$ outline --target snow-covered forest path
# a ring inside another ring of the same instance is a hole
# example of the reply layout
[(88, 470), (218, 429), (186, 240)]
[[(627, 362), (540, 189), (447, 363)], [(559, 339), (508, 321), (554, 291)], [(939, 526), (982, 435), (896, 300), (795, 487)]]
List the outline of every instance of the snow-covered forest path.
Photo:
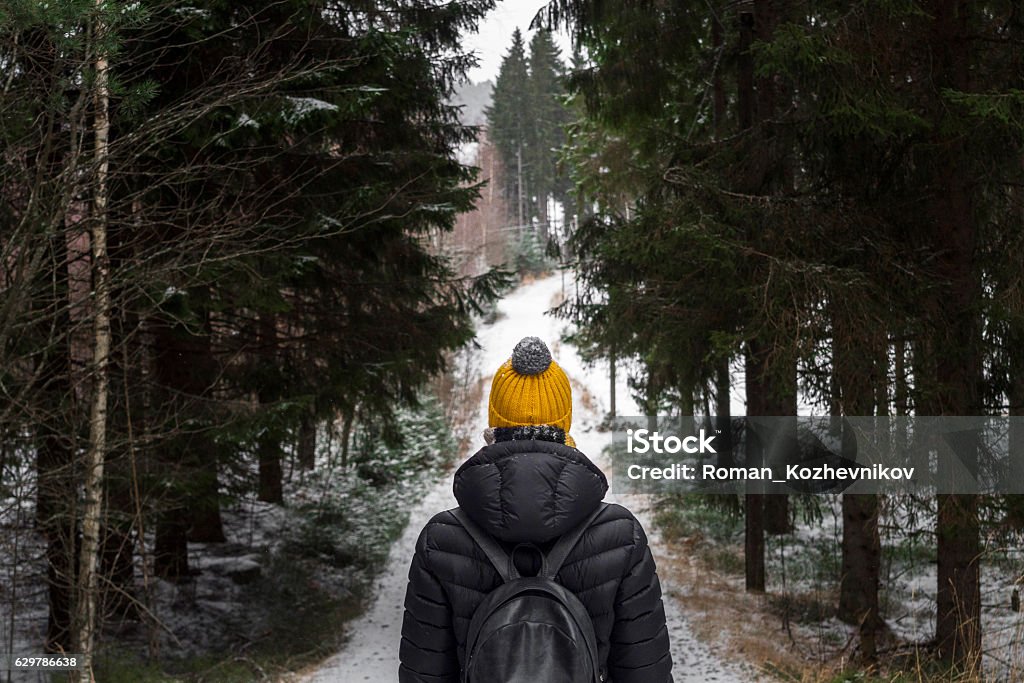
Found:
[[(578, 448), (605, 469), (601, 451), (610, 441), (610, 434), (596, 429), (608, 409), (610, 386), (607, 365), (585, 367), (575, 348), (558, 342), (566, 323), (545, 313), (562, 298), (563, 278), (557, 274), (520, 287), (499, 303), (497, 320), (479, 330), (477, 339), (481, 347), (473, 364), (483, 379), (489, 379), (523, 336), (536, 335), (549, 344), (552, 354), (572, 380), (574, 407), (573, 435)], [(398, 654), (408, 569), (420, 530), (434, 513), (457, 505), (452, 493), (451, 472), (431, 484), (421, 502), (411, 512), (407, 528), (391, 549), (386, 566), (378, 581), (374, 603), (363, 616), (350, 624), (351, 637), (344, 648), (303, 679), (308, 683), (385, 683), (397, 680)], [(732, 663), (695, 637), (672, 594), (678, 594), (662, 573), (666, 612), (671, 636), (674, 676), (677, 683), (717, 682), (728, 683), (753, 680), (756, 676)], [(666, 552), (652, 526), (648, 499), (614, 495), (614, 485), (606, 500), (630, 507), (647, 530), (659, 566)], [(624, 377), (615, 391), (619, 415), (640, 414), (628, 395)], [(486, 386), (472, 434), (486, 428)], [(483, 444), (482, 435), (470, 444), (470, 454)], [(572, 277), (565, 277), (565, 287), (573, 287)]]

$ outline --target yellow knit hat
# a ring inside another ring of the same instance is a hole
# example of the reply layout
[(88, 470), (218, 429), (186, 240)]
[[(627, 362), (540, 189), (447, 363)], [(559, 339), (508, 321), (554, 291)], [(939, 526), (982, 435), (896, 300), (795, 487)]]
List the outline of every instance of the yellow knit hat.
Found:
[(569, 434), (572, 418), (572, 404), (571, 389), (568, 377), (558, 364), (553, 361), (546, 345), (538, 337), (525, 337), (516, 346), (510, 359), (503, 364), (494, 375), (489, 399), (488, 414), (489, 426), (493, 428), (538, 425), (549, 425), (562, 430), (565, 434), (565, 444), (576, 447)]

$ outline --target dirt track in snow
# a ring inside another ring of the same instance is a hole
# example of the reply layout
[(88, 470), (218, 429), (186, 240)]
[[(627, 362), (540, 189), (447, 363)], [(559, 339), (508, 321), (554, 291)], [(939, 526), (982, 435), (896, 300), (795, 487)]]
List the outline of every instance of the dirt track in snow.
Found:
[[(544, 314), (562, 296), (562, 278), (556, 274), (519, 288), (499, 303), (499, 319), (478, 331), (479, 361), (475, 366), (488, 379), (523, 336), (536, 335), (547, 341), (555, 358), (574, 382), (574, 421), (572, 432), (578, 448), (602, 466), (601, 453), (611, 436), (595, 428), (606, 412), (610, 392), (607, 365), (586, 368), (573, 347), (557, 342), (566, 323)], [(408, 568), (419, 532), (434, 513), (455, 506), (449, 473), (430, 484), (421, 502), (412, 509), (407, 529), (393, 546), (377, 584), (375, 600), (366, 613), (349, 626), (350, 637), (343, 649), (300, 679), (306, 683), (385, 683), (397, 681), (398, 655)], [(672, 644), (673, 672), (676, 683), (718, 682), (737, 683), (754, 680), (756, 675), (720, 654), (722, 646), (699, 641), (694, 635), (673, 594), (679, 592), (662, 576), (666, 611)], [(656, 559), (660, 565), (667, 554), (651, 524), (648, 501), (641, 497), (617, 496), (612, 491), (605, 500), (623, 504), (634, 512), (648, 531)], [(616, 391), (619, 415), (640, 414), (628, 397), (624, 378)], [(477, 414), (478, 432), (486, 426), (486, 394)], [(471, 453), (483, 443), (481, 438), (471, 444)], [(572, 286), (571, 278), (565, 278), (567, 288)]]

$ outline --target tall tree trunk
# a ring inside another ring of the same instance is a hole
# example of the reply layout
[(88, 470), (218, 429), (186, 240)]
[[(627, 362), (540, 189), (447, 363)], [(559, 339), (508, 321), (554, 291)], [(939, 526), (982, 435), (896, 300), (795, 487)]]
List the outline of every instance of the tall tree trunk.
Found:
[[(869, 661), (877, 656), (876, 636), (883, 622), (880, 615), (878, 597), (881, 549), (878, 528), (878, 498), (876, 494), (843, 494), (842, 501), (843, 524), (840, 593), (837, 616), (841, 620), (858, 626), (862, 656)], [(844, 439), (849, 438), (849, 430), (844, 430)]]
[[(133, 480), (126, 446), (108, 448), (105, 469), (105, 497), (106, 507), (101, 529), (100, 556), (101, 584), (98, 609), (101, 618), (134, 619), (139, 617), (135, 597), (135, 566), (134, 559), (137, 536), (134, 527), (138, 517), (133, 494)], [(127, 423), (130, 413), (127, 407), (131, 368), (125, 351), (129, 331), (139, 318), (133, 313), (124, 311), (128, 307), (122, 303), (121, 313), (111, 318), (111, 346), (113, 350), (108, 365), (111, 403), (108, 430), (114, 434), (127, 434), (131, 431)], [(137, 229), (137, 221), (129, 229), (114, 216), (110, 222), (107, 243), (111, 270), (116, 273), (131, 265), (126, 237)], [(111, 296), (114, 301), (126, 302), (126, 288), (122, 286), (112, 288)]]
[[(281, 441), (279, 431), (268, 427), (263, 429), (257, 444), (258, 468), (258, 497), (262, 502), (283, 503), (283, 474), (281, 460)], [(269, 358), (268, 362), (274, 362), (276, 343), (276, 316), (269, 312), (261, 312), (259, 318), (259, 346)], [(276, 389), (264, 383), (257, 392), (260, 405), (269, 405), (278, 400)]]
[(548, 223), (549, 218), (548, 205), (548, 197), (538, 194), (537, 201), (541, 245), (545, 255), (547, 252), (547, 245), (551, 232)]
[(226, 541), (219, 501), (219, 480), (215, 461), (207, 460), (197, 471), (196, 485), (202, 490), (189, 507), (191, 522), (188, 527), (188, 540), (199, 543), (222, 543)]
[[(71, 673), (74, 680), (92, 676), (91, 668), (96, 622), (97, 565), (99, 557), (100, 527), (103, 505), (103, 472), (107, 443), (108, 364), (110, 344), (111, 281), (107, 242), (108, 166), (109, 113), (108, 61), (101, 49), (95, 60), (94, 140), (96, 164), (96, 173), (90, 236), (94, 326), (93, 337), (93, 370), (89, 430), (89, 442), (84, 464), (84, 498), (82, 516), (82, 542), (77, 584), (73, 638), (73, 649), (82, 655), (85, 664)], [(104, 38), (103, 22), (98, 19), (94, 29), (95, 44), (101, 45)], [(103, 11), (103, 0), (95, 0), (98, 13)]]
[(316, 424), (312, 410), (302, 415), (300, 425), (297, 449), (299, 466), (306, 470), (313, 470), (315, 466), (316, 444)]
[[(191, 436), (188, 452), (194, 474), (189, 502), (190, 524), (188, 539), (193, 542), (220, 543), (226, 540), (222, 521), (220, 504), (218, 448), (208, 430), (204, 429)], [(212, 344), (213, 330), (209, 312), (205, 312), (203, 319), (203, 333), (192, 346), (195, 355), (194, 366), (198, 372), (194, 374), (189, 390), (201, 394), (208, 393), (218, 372), (217, 362), (213, 354)]]
[(259, 474), (258, 479), (258, 499), (265, 502), (276, 503), (283, 503), (283, 473), (281, 461), (281, 445), (279, 440), (272, 430), (265, 430), (258, 440), (257, 449)]
[[(177, 318), (174, 310), (166, 310), (153, 323), (155, 352), (154, 357), (156, 379), (171, 414), (190, 425), (180, 433), (166, 434), (159, 446), (159, 459), (165, 470), (164, 476), (168, 484), (155, 530), (154, 572), (165, 579), (176, 580), (189, 576), (188, 541), (223, 542), (224, 536), (220, 515), (216, 449), (209, 432), (209, 416), (205, 414), (202, 400), (210, 391), (218, 374), (212, 352), (208, 314), (204, 310), (198, 334)], [(182, 294), (202, 304), (203, 290)]]
[(612, 350), (609, 355), (609, 417), (613, 419), (617, 417), (616, 394), (616, 375), (617, 365), (615, 352)]
[[(780, 373), (777, 368), (764, 368), (770, 374), (767, 382), (768, 392), (764, 414), (785, 417), (793, 416), (791, 420), (782, 420), (775, 431), (773, 443), (783, 452), (776, 455), (775, 460), (780, 460), (779, 455), (788, 462), (796, 452), (797, 444), (797, 425), (796, 421), (797, 405), (796, 366), (790, 361), (784, 361), (786, 365), (784, 373)], [(791, 532), (793, 528), (789, 505), (789, 495), (777, 493), (765, 497), (765, 532), (772, 535), (778, 535)]]
[[(882, 624), (879, 608), (878, 592), (880, 577), (881, 548), (878, 527), (878, 495), (843, 493), (842, 498), (843, 529), (840, 586), (837, 617), (841, 620), (858, 626), (862, 656), (869, 662), (877, 656), (876, 636)], [(843, 415), (864, 416), (875, 414), (873, 395), (880, 375), (883, 379), (887, 375), (878, 365), (871, 344), (878, 345), (876, 340), (866, 340), (856, 321), (846, 320), (835, 314), (833, 320), (833, 376), (838, 393), (837, 407)], [(845, 421), (841, 428), (842, 449), (844, 453), (856, 453), (856, 437)], [(883, 404), (878, 412), (885, 412)]]
[[(748, 482), (744, 500), (744, 531), (745, 585), (747, 591), (765, 591), (764, 496), (758, 484)], [(750, 49), (753, 39), (755, 21), (754, 12), (742, 11), (738, 14), (739, 28), (739, 38), (737, 62), (737, 111), (739, 129), (745, 131), (751, 129), (754, 121), (754, 76), (753, 59)], [(762, 414), (765, 388), (758, 382), (762, 375), (758, 359), (760, 352), (758, 340), (750, 340), (746, 360), (746, 395), (748, 416)], [(762, 462), (763, 456), (760, 443), (748, 422), (745, 437), (745, 464), (749, 467), (756, 467)], [(748, 187), (740, 188), (747, 192), (753, 191), (755, 183), (760, 186), (761, 178), (750, 178), (746, 183)]]
[(210, 439), (206, 438), (208, 448), (203, 449), (204, 455), (196, 465), (194, 484), (195, 488), (189, 508), (191, 523), (189, 527), (188, 539), (194, 542), (205, 543), (221, 543), (226, 540), (221, 513), (219, 483), (218, 463), (215, 446)]
[(520, 234), (524, 228), (524, 209), (523, 211), (524, 193), (522, 167), (522, 146), (520, 142), (517, 148), (516, 190), (517, 194), (517, 222), (518, 220), (517, 234)]
[[(156, 458), (162, 470), (162, 480), (165, 485), (159, 505), (154, 534), (153, 570), (155, 575), (172, 581), (189, 576), (187, 534), (190, 521), (182, 485), (187, 476), (179, 436), (164, 435), (158, 445)], [(183, 351), (176, 333), (175, 323), (163, 314), (155, 319), (151, 326), (153, 333), (153, 361), (157, 400), (168, 414), (181, 414), (182, 393), (180, 374), (186, 371), (189, 360)]]
[(48, 620), (45, 643), (47, 652), (71, 652), (71, 612), (75, 582), (77, 554), (76, 491), (73, 463), (75, 423), (68, 404), (73, 392), (67, 332), (71, 327), (69, 314), (67, 249), (65, 235), (62, 231), (52, 237), (52, 259), (56, 275), (53, 305), (58, 317), (56, 326), (57, 338), (52, 340), (43, 361), (40, 377), (41, 391), (52, 414), (39, 422), (39, 442), (37, 450), (37, 524), (47, 543), (47, 574)]
[(343, 470), (348, 467), (351, 436), (351, 432), (354, 419), (354, 410), (350, 409), (345, 411), (343, 418), (343, 426), (341, 438), (341, 466)]
[[(936, 127), (938, 158), (934, 160), (935, 187), (929, 231), (935, 241), (940, 283), (945, 283), (931, 307), (931, 330), (935, 337), (936, 389), (936, 415), (978, 415), (982, 410), (978, 388), (981, 377), (981, 324), (977, 313), (982, 291), (974, 259), (977, 236), (975, 209), (971, 190), (967, 185), (971, 175), (962, 163), (966, 154), (964, 138), (949, 139), (940, 124)], [(959, 671), (979, 674), (981, 647), (980, 546), (977, 496), (972, 494), (938, 495), (937, 534), (937, 619), (936, 636), (939, 656)], [(933, 78), (938, 88), (948, 88), (970, 92), (970, 61), (967, 18), (970, 4), (965, 0), (936, 0), (933, 7)], [(935, 93), (935, 111), (939, 124), (948, 113), (940, 93)], [(977, 457), (977, 443), (962, 443), (964, 460)]]
[[(756, 78), (756, 119), (761, 129), (757, 137), (756, 162), (752, 168), (751, 191), (755, 194), (775, 194), (784, 189), (784, 164), (778, 161), (787, 153), (781, 147), (780, 135), (773, 122), (776, 103), (776, 82), (770, 74), (759, 74)], [(795, 360), (792, 367), (783, 372), (776, 362), (772, 368), (761, 362), (757, 363), (771, 380), (765, 384), (765, 407), (761, 415), (796, 416), (796, 375)], [(772, 494), (764, 500), (764, 528), (766, 533), (775, 535), (789, 532), (792, 528), (789, 512), (789, 499), (787, 494)], [(757, 40), (767, 43), (772, 39), (780, 14), (777, 0), (754, 0), (754, 30)], [(795, 445), (795, 420), (777, 434), (776, 443), (785, 449)], [(772, 341), (762, 340), (761, 347), (767, 346)], [(755, 235), (755, 244), (761, 240), (761, 235)]]
[(166, 500), (161, 507), (160, 515), (156, 525), (153, 559), (153, 570), (155, 575), (172, 581), (177, 581), (190, 575), (188, 558), (187, 535), (189, 526), (187, 509), (180, 501), (177, 494), (172, 494), (173, 498)]
[[(718, 458), (718, 466), (729, 467), (736, 465), (733, 455), (733, 434), (731, 416), (731, 390), (730, 359), (726, 357), (719, 360), (716, 365), (715, 388), (715, 412), (716, 420), (715, 429), (722, 446)], [(715, 52), (714, 70), (712, 76), (714, 136), (716, 142), (725, 135), (726, 125), (727, 98), (723, 78), (724, 27), (721, 20), (724, 9), (720, 3), (716, 6), (712, 20), (712, 45)], [(740, 512), (740, 506), (738, 496), (730, 494), (721, 497), (721, 502), (725, 508), (733, 512)]]
[[(765, 551), (764, 500), (763, 485), (759, 482), (748, 481), (744, 507), (745, 515), (745, 539), (744, 544), (745, 566), (745, 586), (748, 591), (765, 591)], [(764, 374), (764, 353), (756, 341), (751, 341), (746, 360), (746, 395), (748, 416), (764, 415), (766, 403), (766, 387), (762, 381)], [(745, 467), (760, 467), (764, 460), (763, 444), (748, 421), (745, 437)]]

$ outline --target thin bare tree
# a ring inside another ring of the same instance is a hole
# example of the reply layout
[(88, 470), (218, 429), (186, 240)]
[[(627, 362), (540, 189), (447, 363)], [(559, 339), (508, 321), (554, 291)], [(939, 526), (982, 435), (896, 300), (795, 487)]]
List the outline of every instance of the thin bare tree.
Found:
[(95, 63), (94, 122), (95, 187), (93, 198), (93, 213), (90, 230), (93, 284), (93, 376), (89, 426), (89, 439), (85, 462), (84, 503), (82, 519), (82, 540), (73, 636), (74, 649), (84, 657), (83, 668), (74, 672), (73, 681), (93, 680), (91, 664), (96, 618), (97, 570), (103, 502), (103, 472), (107, 441), (107, 409), (109, 386), (108, 367), (111, 331), (110, 264), (107, 249), (107, 177), (109, 161), (109, 101), (108, 58), (104, 46), (102, 10), (105, 0), (96, 0), (97, 16), (94, 26)]

